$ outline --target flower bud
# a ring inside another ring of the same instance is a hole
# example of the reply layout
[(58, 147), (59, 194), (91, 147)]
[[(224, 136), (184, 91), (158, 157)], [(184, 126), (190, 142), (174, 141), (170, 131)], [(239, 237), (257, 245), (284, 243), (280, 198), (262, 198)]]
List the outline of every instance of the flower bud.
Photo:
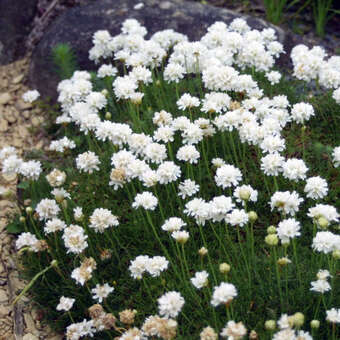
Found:
[(315, 320), (315, 319), (311, 321), (310, 324), (311, 328), (316, 329), (318, 329), (320, 326), (320, 322), (319, 320)]
[(335, 249), (332, 253), (332, 257), (337, 260), (339, 260), (340, 258), (340, 251), (338, 248), (336, 251)]
[(207, 255), (208, 251), (205, 247), (201, 247), (198, 252), (198, 253), (201, 257), (205, 257), (203, 256)]
[(276, 234), (276, 227), (272, 225), (267, 228), (267, 233), (270, 234)]
[(277, 263), (281, 266), (285, 266), (290, 263), (292, 262), (286, 257), (283, 257), (279, 259), (278, 258)]
[(50, 264), (52, 267), (57, 267), (58, 265), (58, 261), (56, 260), (52, 260)]
[(225, 263), (221, 263), (223, 264), (220, 264), (219, 269), (221, 273), (225, 274), (229, 273), (231, 268), (229, 264)]
[(105, 115), (105, 119), (107, 119), (107, 120), (111, 119), (112, 116), (110, 112), (106, 112)]
[(159, 79), (158, 80), (157, 79), (155, 83), (156, 85), (157, 86), (161, 86), (161, 83)]
[(321, 217), (318, 218), (317, 222), (320, 227), (320, 228), (325, 229), (329, 226), (329, 221), (325, 218), (321, 216)]
[(26, 212), (27, 214), (31, 214), (33, 211), (32, 207), (26, 207)]
[(297, 312), (293, 315), (294, 321), (294, 325), (299, 328), (300, 327), (304, 324), (304, 320), (305, 320), (304, 314), (300, 313), (302, 312)]
[(254, 211), (250, 211), (248, 214), (248, 215), (250, 222), (255, 222), (258, 218), (258, 216), (256, 212)]
[(278, 236), (275, 234), (270, 234), (265, 237), (265, 243), (269, 245), (270, 246), (274, 246), (278, 245), (279, 239), (278, 241)]
[(62, 207), (65, 209), (66, 209), (68, 205), (66, 200), (64, 198), (61, 202)]
[(265, 321), (265, 322), (264, 326), (266, 330), (274, 331), (276, 328), (276, 321), (274, 320), (269, 320)]
[(22, 223), (24, 223), (26, 220), (24, 216), (20, 216), (19, 221)]
[(101, 94), (105, 96), (105, 97), (108, 96), (109, 93), (107, 89), (103, 89), (101, 92)]
[(254, 330), (252, 330), (249, 335), (249, 339), (252, 340), (256, 340), (258, 339), (258, 335), (256, 331)]
[(246, 188), (242, 188), (239, 192), (239, 195), (242, 200), (247, 201), (249, 200), (251, 194), (250, 190)]

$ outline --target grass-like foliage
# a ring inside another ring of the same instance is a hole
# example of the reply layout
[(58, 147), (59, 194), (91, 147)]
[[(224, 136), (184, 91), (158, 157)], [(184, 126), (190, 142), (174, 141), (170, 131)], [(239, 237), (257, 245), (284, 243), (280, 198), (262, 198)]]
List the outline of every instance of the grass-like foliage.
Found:
[(70, 78), (77, 69), (77, 62), (75, 54), (70, 45), (65, 43), (60, 43), (53, 47), (51, 52), (53, 64), (55, 65), (55, 71), (59, 76), (61, 80)]
[[(236, 20), (229, 27), (219, 22), (212, 26), (200, 42), (189, 43), (183, 35), (170, 31), (159, 32), (149, 40), (144, 39), (145, 29), (133, 20), (126, 20), (120, 36), (112, 38), (106, 30), (95, 33), (90, 58), (101, 65), (98, 72), (77, 72), (58, 86), (61, 114), (58, 118), (60, 139), (52, 142), (46, 156), (37, 161), (21, 161), (10, 147), (0, 152), (4, 172), (17, 172), (22, 178), (23, 201), (22, 214), (9, 226), (13, 232), (23, 231), (17, 241), (24, 275), (30, 283), (25, 290), (44, 311), (52, 326), (72, 340), (91, 336), (95, 339), (243, 339), (337, 339), (339, 335), (340, 309), (339, 261), (340, 255), (339, 216), (338, 212), (340, 188), (339, 91), (331, 92), (340, 85), (340, 76), (335, 66), (340, 62), (336, 58), (327, 60), (321, 49), (300, 46), (293, 50), (294, 74), (275, 72), (274, 60), (282, 50), (272, 30), (252, 31), (243, 20)], [(115, 64), (103, 64), (105, 58)]]

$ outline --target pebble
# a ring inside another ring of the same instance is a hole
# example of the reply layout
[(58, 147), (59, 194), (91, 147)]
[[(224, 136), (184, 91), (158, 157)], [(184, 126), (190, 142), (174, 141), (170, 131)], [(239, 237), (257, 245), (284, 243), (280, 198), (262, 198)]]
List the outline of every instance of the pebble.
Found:
[(7, 292), (5, 290), (1, 289), (0, 292), (0, 304), (6, 303), (8, 300)]
[(12, 98), (13, 97), (9, 94), (11, 93), (6, 92), (5, 93), (1, 93), (0, 96), (0, 104), (4, 105), (8, 103)]
[(15, 106), (18, 110), (22, 111), (27, 110), (32, 108), (32, 104), (28, 102), (27, 103), (20, 99), (16, 102)]
[(0, 318), (3, 318), (10, 314), (11, 310), (11, 308), (7, 306), (1, 305), (0, 306)]
[(30, 111), (26, 110), (25, 109), (22, 113), (22, 114), (25, 119), (29, 119), (31, 115)]
[(16, 115), (12, 112), (5, 112), (4, 116), (8, 123), (13, 123), (17, 121), (17, 119)]
[(12, 82), (13, 84), (17, 84), (21, 82), (23, 80), (24, 76), (23, 74), (21, 75), (19, 75), (13, 78)]
[(39, 340), (39, 339), (36, 335), (29, 333), (25, 335), (24, 335), (22, 339), (25, 340)]
[(0, 132), (6, 132), (8, 129), (8, 122), (4, 119), (0, 119)]
[(40, 119), (38, 117), (34, 117), (31, 119), (31, 123), (34, 127), (38, 127), (40, 124)]

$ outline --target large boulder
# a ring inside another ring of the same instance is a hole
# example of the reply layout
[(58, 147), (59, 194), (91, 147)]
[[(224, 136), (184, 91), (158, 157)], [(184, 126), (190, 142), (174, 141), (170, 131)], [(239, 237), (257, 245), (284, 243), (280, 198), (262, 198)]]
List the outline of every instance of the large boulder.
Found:
[(0, 0), (0, 64), (6, 64), (13, 61), (25, 53), (25, 45), (24, 41), (30, 31), (35, 14), (37, 2), (39, 0)]
[[(180, 0), (168, 0), (164, 1), (154, 0), (143, 0), (143, 8), (135, 7), (141, 0), (98, 0), (82, 6), (73, 8), (61, 14), (45, 34), (33, 53), (30, 68), (30, 86), (39, 90), (43, 96), (55, 99), (58, 79), (51, 64), (51, 49), (59, 43), (69, 43), (74, 49), (80, 69), (93, 70), (95, 65), (88, 59), (88, 52), (92, 45), (92, 36), (95, 31), (105, 29), (113, 35), (119, 34), (122, 22), (128, 18), (134, 18), (147, 28), (149, 36), (157, 31), (171, 28), (178, 32), (186, 34), (192, 40), (199, 40), (210, 25), (217, 21), (228, 23), (241, 15), (232, 11), (198, 3)], [(260, 19), (247, 16), (243, 16), (251, 27), (260, 30), (266, 27), (272, 27), (276, 29), (279, 41), (289, 47), (294, 40), (281, 29), (271, 25)]]

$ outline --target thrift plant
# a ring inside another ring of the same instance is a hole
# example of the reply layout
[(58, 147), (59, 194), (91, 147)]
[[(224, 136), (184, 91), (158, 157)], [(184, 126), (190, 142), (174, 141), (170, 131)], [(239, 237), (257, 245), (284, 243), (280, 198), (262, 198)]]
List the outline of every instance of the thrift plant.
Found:
[[(31, 281), (17, 299), (28, 291), (36, 302), (46, 310), (46, 318), (70, 340), (85, 338), (130, 340), (153, 339), (276, 339), (338, 339), (340, 318), (339, 260), (340, 256), (339, 214), (340, 152), (339, 129), (340, 105), (340, 57), (328, 57), (321, 47), (296, 46), (292, 51), (293, 72), (281, 73), (274, 63), (284, 51), (272, 29), (252, 30), (243, 19), (235, 19), (229, 26), (219, 21), (212, 25), (200, 41), (190, 42), (185, 35), (169, 30), (159, 31), (146, 40), (147, 30), (132, 18), (123, 23), (120, 35), (113, 37), (105, 30), (95, 32), (89, 56), (98, 66), (98, 72), (78, 71), (58, 84), (60, 110), (58, 139), (52, 141), (46, 157), (24, 161), (18, 157), (14, 148), (8, 147), (0, 151), (3, 173), (16, 173), (20, 176), (26, 205), (21, 207), (21, 214), (9, 227), (22, 231), (16, 243), (26, 277)], [(40, 94), (29, 91), (24, 100), (35, 101)]]

